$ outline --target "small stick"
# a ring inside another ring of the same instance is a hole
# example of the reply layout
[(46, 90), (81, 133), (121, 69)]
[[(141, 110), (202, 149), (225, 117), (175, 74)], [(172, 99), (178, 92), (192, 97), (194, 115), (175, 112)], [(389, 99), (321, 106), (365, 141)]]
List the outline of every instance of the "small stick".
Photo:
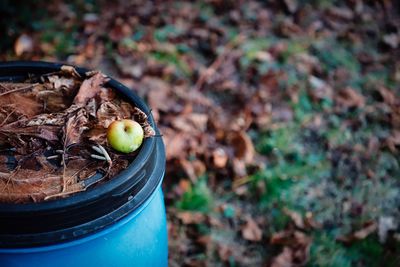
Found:
[(64, 151), (62, 150), (56, 150), (55, 152), (60, 154), (64, 154)]
[[(35, 86), (39, 84), (37, 83), (33, 84), (31, 84), (28, 86), (18, 88), (14, 89), (1, 93), (0, 92), (0, 96), (2, 96), (12, 93), (25, 90), (30, 89)], [(4, 86), (3, 84), (2, 86)]]
[(90, 156), (95, 159), (106, 161), (108, 161), (107, 158), (104, 157), (99, 155), (93, 154), (90, 155)]
[(11, 116), (13, 113), (14, 115), (15, 110), (12, 110), (6, 117), (0, 125), (0, 127), (4, 125)]
[[(81, 192), (86, 190), (86, 187), (82, 187), (84, 188), (76, 188), (70, 191), (63, 191), (59, 193), (48, 196), (45, 197), (44, 200), (48, 200), (52, 198), (64, 196), (69, 195), (75, 193)], [(79, 185), (81, 185), (81, 183), (76, 184)]]

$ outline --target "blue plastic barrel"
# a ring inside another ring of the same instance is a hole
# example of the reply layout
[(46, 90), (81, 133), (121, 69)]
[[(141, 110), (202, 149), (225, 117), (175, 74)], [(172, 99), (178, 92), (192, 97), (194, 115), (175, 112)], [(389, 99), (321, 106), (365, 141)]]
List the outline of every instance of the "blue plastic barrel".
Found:
[[(162, 139), (158, 137), (145, 140), (136, 158), (126, 169), (109, 181), (67, 198), (38, 203), (20, 204), (0, 204), (0, 267), (9, 267), (41, 266), (68, 267), (155, 266), (168, 266), (168, 244), (165, 208), (161, 186), (165, 170), (165, 152)], [(0, 62), (0, 81), (20, 81), (28, 77), (58, 71), (63, 64), (40, 62)], [(136, 94), (112, 78), (107, 86), (113, 88), (126, 100), (130, 101), (146, 113), (150, 114), (148, 107)], [(157, 129), (152, 116), (149, 114), (149, 120), (153, 127)], [(78, 72), (83, 76), (86, 70), (77, 68)]]

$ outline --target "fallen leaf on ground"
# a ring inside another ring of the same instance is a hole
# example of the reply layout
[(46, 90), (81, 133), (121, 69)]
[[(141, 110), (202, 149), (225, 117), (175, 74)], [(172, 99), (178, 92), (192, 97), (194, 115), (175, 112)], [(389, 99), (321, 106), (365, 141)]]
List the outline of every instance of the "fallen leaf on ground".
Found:
[(338, 91), (335, 97), (336, 102), (340, 105), (350, 108), (353, 107), (357, 107), (359, 108), (364, 106), (365, 104), (365, 100), (363, 96), (359, 93), (353, 89), (349, 87), (346, 88)]
[(251, 139), (246, 132), (242, 131), (238, 132), (235, 132), (229, 133), (228, 138), (229, 142), (234, 149), (234, 153), (236, 158), (243, 161), (243, 162), (248, 163), (252, 162), (252, 161), (254, 157), (255, 151), (252, 140)]
[(23, 35), (19, 36), (14, 45), (14, 51), (17, 56), (20, 56), (24, 54), (25, 53), (34, 51), (33, 50), (34, 44), (32, 39), (29, 35), (25, 34), (21, 34)]
[(343, 236), (341, 236), (337, 237), (337, 240), (342, 242), (345, 243), (351, 243), (355, 241), (364, 239), (368, 236), (373, 233), (377, 230), (378, 226), (376, 222), (370, 222), (366, 223), (365, 227), (350, 234)]
[(257, 242), (262, 240), (262, 231), (259, 227), (255, 220), (250, 217), (247, 217), (246, 219), (246, 223), (242, 228), (242, 237), (247, 240)]
[(166, 145), (166, 155), (167, 159), (180, 158), (185, 155), (184, 152), (184, 148), (185, 150), (187, 144), (186, 140), (185, 135), (181, 133), (177, 133), (173, 130), (170, 128), (164, 128), (163, 130), (162, 128), (163, 138)]
[(216, 168), (224, 168), (226, 165), (228, 160), (228, 156), (225, 151), (221, 148), (216, 148), (212, 153), (213, 163)]
[(206, 217), (204, 214), (197, 212), (183, 211), (185, 212), (178, 212), (177, 217), (185, 224), (199, 224), (205, 221)]
[(296, 226), (297, 227), (301, 229), (303, 229), (305, 228), (305, 224), (303, 218), (303, 216), (297, 212), (290, 210), (286, 208), (284, 209), (284, 213), (290, 217)]
[(271, 244), (284, 246), (282, 252), (272, 260), (271, 266), (277, 267), (290, 266), (302, 266), (308, 261), (309, 257), (311, 243), (312, 239), (302, 232), (290, 230), (274, 233), (271, 238), (270, 241)]

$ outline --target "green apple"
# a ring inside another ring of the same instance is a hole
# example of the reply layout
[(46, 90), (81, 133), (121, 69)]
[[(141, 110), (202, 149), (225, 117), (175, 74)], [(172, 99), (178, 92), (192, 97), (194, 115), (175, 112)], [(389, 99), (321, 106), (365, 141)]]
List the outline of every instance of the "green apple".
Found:
[(144, 132), (140, 124), (135, 121), (127, 119), (123, 119), (125, 120), (120, 120), (112, 122), (109, 126), (107, 130), (107, 139), (112, 148), (120, 152), (127, 153), (133, 152), (139, 148), (143, 141), (144, 137)]

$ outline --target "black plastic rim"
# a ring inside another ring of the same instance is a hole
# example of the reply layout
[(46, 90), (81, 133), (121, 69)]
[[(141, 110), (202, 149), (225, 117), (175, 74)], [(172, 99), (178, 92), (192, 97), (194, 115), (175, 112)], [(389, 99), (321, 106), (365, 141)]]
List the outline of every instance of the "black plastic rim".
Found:
[[(63, 199), (52, 200), (40, 203), (18, 204), (0, 204), (0, 247), (7, 248), (42, 246), (72, 240), (96, 232), (118, 221), (136, 209), (150, 197), (161, 182), (165, 171), (165, 154), (164, 147), (161, 137), (147, 138), (142, 145), (139, 153), (132, 163), (118, 175), (106, 183), (97, 186)], [(0, 62), (0, 81), (18, 81), (33, 76), (59, 71), (64, 64), (33, 61), (35, 62), (14, 61), (16, 62)], [(113, 79), (110, 79), (106, 86), (115, 90), (123, 97), (149, 115), (150, 124), (158, 131), (149, 109), (140, 97), (130, 89)], [(87, 70), (82, 68), (75, 68), (83, 77)]]

